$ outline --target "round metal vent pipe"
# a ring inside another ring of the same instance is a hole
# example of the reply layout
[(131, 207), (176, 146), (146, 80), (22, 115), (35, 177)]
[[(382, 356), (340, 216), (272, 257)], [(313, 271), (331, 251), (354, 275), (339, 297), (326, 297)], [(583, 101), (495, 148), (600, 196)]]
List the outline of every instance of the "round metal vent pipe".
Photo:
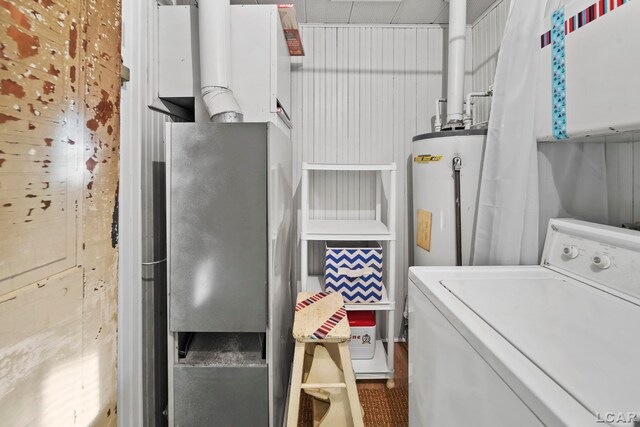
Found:
[(211, 122), (243, 122), (242, 110), (229, 87), (231, 70), (231, 11), (230, 0), (199, 0), (198, 4), (199, 12), (199, 37), (200, 59), (200, 71), (202, 96)]
[(446, 128), (455, 129), (464, 127), (463, 118), (464, 85), (465, 69), (466, 18), (467, 12), (467, 0), (449, 0), (449, 38), (448, 65), (447, 118)]

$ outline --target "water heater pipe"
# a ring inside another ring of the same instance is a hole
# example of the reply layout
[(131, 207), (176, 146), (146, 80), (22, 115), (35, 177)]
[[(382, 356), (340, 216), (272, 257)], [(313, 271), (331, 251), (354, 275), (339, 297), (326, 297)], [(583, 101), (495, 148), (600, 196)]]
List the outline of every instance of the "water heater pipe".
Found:
[(446, 103), (446, 99), (436, 99), (436, 113), (434, 123), (434, 130), (437, 132), (441, 131), (442, 127), (441, 117), (442, 115), (441, 111), (441, 107), (440, 107), (442, 103)]
[(457, 129), (463, 127), (463, 103), (464, 93), (465, 59), (466, 25), (467, 5), (467, 0), (449, 0), (449, 40), (448, 63), (447, 119), (447, 128)]
[(472, 92), (467, 95), (465, 105), (465, 110), (464, 121), (465, 129), (470, 129), (473, 125), (473, 105), (472, 98), (477, 97), (489, 97), (493, 95), (493, 86), (490, 86), (489, 90), (485, 92)]
[(200, 70), (202, 97), (211, 121), (216, 122), (241, 122), (243, 118), (242, 111), (229, 87), (231, 71), (231, 15), (230, 0), (199, 0), (198, 4), (199, 12), (199, 36), (200, 58)]

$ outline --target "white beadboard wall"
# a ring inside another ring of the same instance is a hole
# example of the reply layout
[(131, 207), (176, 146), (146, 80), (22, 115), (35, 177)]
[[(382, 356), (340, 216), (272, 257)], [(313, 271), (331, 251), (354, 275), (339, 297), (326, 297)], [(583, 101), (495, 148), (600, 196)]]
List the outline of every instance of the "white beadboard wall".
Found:
[[(640, 133), (636, 133), (600, 138), (595, 138), (584, 140), (596, 143), (605, 143), (607, 174), (607, 194), (609, 215), (608, 222), (612, 225), (619, 225), (625, 223), (640, 222)], [(490, 7), (472, 26), (473, 48), (473, 91), (484, 90), (493, 83), (499, 50), (511, 0), (499, 0)], [(490, 101), (486, 99), (481, 99), (475, 102), (476, 122), (488, 121), (489, 116), (489, 109)]]
[(636, 222), (640, 223), (640, 132), (632, 134), (618, 135), (605, 138), (606, 142), (605, 149), (607, 173), (607, 191), (609, 215), (609, 224), (614, 225)]
[[(486, 91), (493, 83), (499, 50), (510, 5), (510, 0), (500, 0), (492, 5), (473, 25), (472, 30), (473, 50), (472, 54), (473, 62), (473, 91)], [(474, 101), (474, 122), (479, 123), (488, 121), (489, 116), (490, 102), (490, 98), (476, 98)]]
[[(148, 108), (158, 99), (159, 78), (158, 59), (159, 48), (158, 37), (158, 3), (154, 0), (145, 0), (148, 8), (147, 27), (148, 41), (146, 63), (146, 90), (142, 115), (143, 120), (140, 144), (142, 148), (142, 184), (141, 188), (142, 206), (142, 258), (144, 262), (156, 262), (167, 258), (166, 240), (165, 153), (165, 124), (171, 121), (170, 116)], [(154, 265), (142, 266), (142, 296), (141, 307), (144, 356), (143, 390), (146, 397), (144, 404), (144, 419), (148, 425), (162, 425), (164, 419), (163, 412), (165, 408), (168, 391), (167, 387), (166, 312), (167, 262), (161, 262)]]
[[(302, 162), (382, 163), (396, 161), (398, 168), (397, 192), (398, 196), (397, 225), (396, 334), (399, 330), (406, 292), (408, 268), (412, 261), (409, 237), (412, 233), (410, 178), (411, 138), (417, 134), (431, 132), (435, 111), (435, 99), (446, 96), (446, 26), (345, 26), (327, 25), (301, 25), (302, 37), (306, 55), (292, 74), (292, 99), (294, 182), (297, 206), (300, 206), (300, 179)], [(348, 174), (326, 173), (311, 179), (314, 195), (311, 201), (313, 218), (374, 218), (374, 183), (370, 174)], [(317, 243), (309, 251), (310, 273), (321, 274), (323, 247)], [(467, 60), (468, 65), (466, 87), (471, 88), (471, 40), (469, 36)], [(299, 242), (295, 269), (299, 271)]]
[[(123, 140), (121, 145), (129, 147), (126, 152), (136, 152), (136, 158), (140, 160), (135, 171), (125, 170), (128, 175), (122, 184), (133, 188), (133, 193), (139, 197), (140, 203), (126, 208), (141, 222), (128, 227), (135, 232), (130, 235), (120, 234), (121, 242), (139, 240), (138, 244), (133, 246), (141, 249), (142, 262), (158, 261), (166, 257), (164, 189), (164, 126), (170, 117), (148, 108), (158, 97), (158, 2), (154, 0), (142, 0), (124, 10), (135, 9), (136, 13), (124, 16), (123, 39), (124, 48), (133, 52), (123, 64), (131, 68), (131, 81), (123, 84), (129, 94), (127, 114), (122, 115)], [(119, 341), (125, 343), (122, 349), (127, 357), (132, 353), (138, 356), (133, 362), (135, 367), (124, 371), (122, 401), (129, 402), (127, 390), (142, 381), (142, 403), (138, 406), (125, 406), (123, 416), (136, 416), (135, 421), (127, 422), (119, 419), (120, 424), (128, 425), (151, 425), (161, 425), (164, 419), (162, 412), (166, 406), (167, 385), (166, 350), (166, 263), (141, 266), (142, 275), (134, 281), (125, 275), (121, 284), (126, 299), (127, 311), (118, 313), (127, 328), (120, 328)]]

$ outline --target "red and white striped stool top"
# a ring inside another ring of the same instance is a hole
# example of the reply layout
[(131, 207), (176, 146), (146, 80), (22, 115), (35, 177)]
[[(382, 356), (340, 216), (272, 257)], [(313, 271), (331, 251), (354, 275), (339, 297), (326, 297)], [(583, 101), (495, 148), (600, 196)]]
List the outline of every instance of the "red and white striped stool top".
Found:
[(351, 334), (342, 297), (340, 293), (313, 293), (303, 292), (298, 294), (295, 310), (293, 330), (293, 336), (297, 341), (304, 342), (341, 342), (348, 341)]

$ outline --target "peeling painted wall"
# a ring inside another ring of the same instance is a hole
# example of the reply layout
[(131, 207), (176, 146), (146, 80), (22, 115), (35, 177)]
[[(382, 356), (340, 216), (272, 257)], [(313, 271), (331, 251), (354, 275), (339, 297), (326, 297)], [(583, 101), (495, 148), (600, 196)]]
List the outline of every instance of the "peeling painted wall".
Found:
[(0, 0), (0, 412), (3, 425), (116, 425), (117, 266), (117, 207), (119, 140), (120, 54), (120, 0)]

